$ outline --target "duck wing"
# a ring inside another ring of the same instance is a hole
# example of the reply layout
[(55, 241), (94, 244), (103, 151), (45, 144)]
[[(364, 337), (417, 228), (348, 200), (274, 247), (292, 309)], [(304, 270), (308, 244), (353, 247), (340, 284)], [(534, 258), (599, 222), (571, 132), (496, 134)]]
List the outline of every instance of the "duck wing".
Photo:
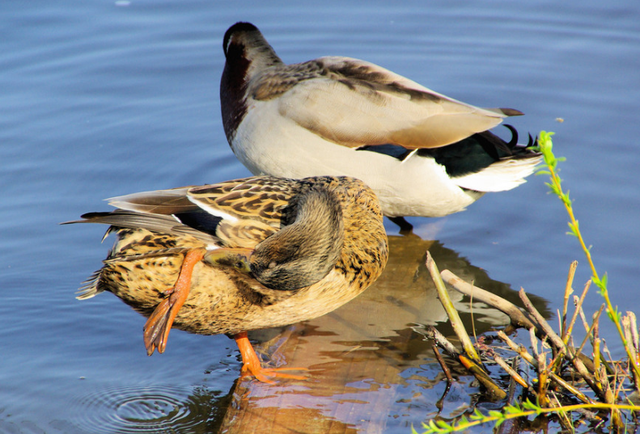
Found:
[(254, 248), (257, 244), (273, 234), (292, 221), (291, 213), (295, 212), (295, 198), (298, 193), (299, 185), (296, 181), (265, 176), (240, 179), (189, 189), (188, 197), (191, 202), (208, 213), (222, 218), (216, 229), (216, 234), (227, 247), (235, 247)]
[(295, 182), (268, 177), (238, 179), (210, 185), (184, 187), (173, 189), (141, 192), (110, 198), (108, 203), (118, 209), (111, 212), (89, 213), (82, 216), (83, 219), (75, 222), (108, 224), (117, 227), (135, 229), (142, 228), (156, 232), (193, 236), (210, 246), (237, 247), (253, 248), (260, 242), (280, 229), (283, 209), (287, 207), (291, 198), (295, 196)]
[(475, 133), (487, 130), (499, 124), (503, 118), (523, 114), (515, 109), (483, 109), (447, 97), (377, 65), (360, 60), (343, 57), (324, 57), (308, 62), (291, 65), (276, 65), (269, 68), (249, 83), (248, 93), (254, 100), (275, 102), (279, 115), (286, 117), (327, 140), (352, 148), (370, 145), (394, 144), (408, 149), (435, 148), (459, 141)]
[(190, 235), (206, 243), (210, 246), (253, 249), (256, 245), (295, 220), (298, 196), (301, 186), (299, 181), (264, 176), (239, 179), (210, 185), (184, 187), (175, 189), (141, 192), (109, 199), (109, 204), (120, 209), (111, 212), (91, 213), (82, 216), (83, 220), (67, 223), (103, 223), (118, 227), (134, 229), (141, 228), (153, 231), (181, 235)]

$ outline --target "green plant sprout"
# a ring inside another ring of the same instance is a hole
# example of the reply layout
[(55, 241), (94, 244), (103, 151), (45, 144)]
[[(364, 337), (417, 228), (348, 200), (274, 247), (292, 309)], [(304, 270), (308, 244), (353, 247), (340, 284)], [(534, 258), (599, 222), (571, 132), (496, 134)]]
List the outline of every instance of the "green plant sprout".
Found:
[[(589, 409), (604, 410), (619, 410), (640, 411), (640, 407), (632, 405), (598, 403), (588, 404), (580, 404), (556, 407), (552, 408), (544, 408), (528, 400), (520, 405), (507, 405), (500, 411), (489, 411), (487, 415), (482, 414), (477, 408), (468, 418), (464, 416), (460, 417), (455, 424), (450, 424), (445, 421), (439, 420), (432, 420), (422, 424), (425, 431), (421, 434), (438, 434), (463, 431), (487, 423), (495, 423), (497, 427), (509, 420), (552, 413), (567, 413), (572, 411)], [(412, 434), (417, 434), (419, 433), (412, 428)]]
[[(562, 180), (558, 174), (559, 170), (557, 166), (559, 161), (564, 161), (566, 158), (557, 158), (553, 153), (553, 145), (551, 137), (554, 133), (552, 132), (541, 131), (538, 139), (539, 149), (543, 156), (546, 169), (540, 170), (537, 174), (546, 174), (550, 176), (551, 182), (545, 183), (550, 187), (551, 191), (561, 199), (569, 216), (570, 221), (568, 223), (570, 230), (570, 234), (578, 238), (581, 247), (588, 261), (592, 274), (591, 279), (595, 285), (599, 288), (599, 292), (605, 301), (607, 314), (616, 327), (628, 357), (630, 361), (636, 360), (633, 350), (626, 338), (621, 322), (621, 315), (617, 308), (612, 305), (607, 287), (607, 275), (605, 274), (600, 278), (593, 261), (590, 251), (585, 242), (579, 229), (579, 225), (578, 221), (575, 217), (572, 206), (572, 202), (569, 197), (569, 192), (564, 192), (562, 186)], [(634, 363), (630, 363), (634, 379), (634, 383), (637, 391), (640, 383), (640, 366)]]

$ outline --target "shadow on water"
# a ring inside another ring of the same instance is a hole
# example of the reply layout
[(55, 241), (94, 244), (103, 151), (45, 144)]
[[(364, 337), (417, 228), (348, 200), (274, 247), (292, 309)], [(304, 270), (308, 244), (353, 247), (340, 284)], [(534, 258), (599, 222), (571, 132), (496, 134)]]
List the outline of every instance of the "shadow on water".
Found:
[[(441, 403), (445, 382), (432, 354), (431, 345), (421, 334), (421, 325), (434, 323), (447, 337), (452, 335), (424, 262), (426, 249), (430, 250), (441, 269), (449, 269), (460, 276), (517, 303), (517, 294), (509, 285), (490, 279), (486, 273), (437, 241), (430, 241), (411, 235), (390, 237), (391, 259), (381, 278), (358, 298), (328, 315), (289, 327), (252, 332), (251, 338), (260, 343), (255, 347), (263, 355), (264, 365), (279, 366), (285, 365), (309, 369), (306, 380), (279, 380), (274, 386), (239, 377), (227, 394), (215, 390), (215, 378), (211, 378), (211, 384), (190, 387), (118, 387), (95, 390), (75, 401), (77, 419), (66, 422), (52, 421), (50, 427), (66, 432), (154, 432), (297, 433), (405, 432), (410, 427), (435, 416), (452, 417), (470, 409), (477, 389), (471, 379), (462, 375)], [(471, 330), (471, 314), (476, 332), (481, 333), (507, 324), (506, 316), (477, 302), (470, 308), (468, 299), (455, 292), (450, 293), (467, 326)], [(543, 314), (549, 315), (544, 299), (534, 296), (533, 301)], [(239, 375), (232, 370), (228, 375)]]

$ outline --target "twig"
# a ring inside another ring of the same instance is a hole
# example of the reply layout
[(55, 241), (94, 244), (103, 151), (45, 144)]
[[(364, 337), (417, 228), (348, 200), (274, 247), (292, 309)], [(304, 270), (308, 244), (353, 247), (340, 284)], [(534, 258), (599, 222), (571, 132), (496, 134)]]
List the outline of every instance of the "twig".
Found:
[(605, 393), (600, 386), (595, 380), (575, 351), (575, 349), (564, 344), (563, 340), (555, 333), (544, 319), (535, 308), (526, 295), (526, 294), (522, 288), (519, 293), (519, 294), (528, 311), (533, 315), (537, 322), (539, 322), (543, 332), (549, 338), (551, 342), (558, 350), (563, 352), (574, 367), (596, 394), (604, 401), (605, 399)]
[(481, 360), (473, 345), (456, 310), (449, 296), (444, 283), (441, 278), (437, 266), (430, 253), (427, 250), (426, 257), (426, 266), (430, 273), (436, 287), (439, 298), (450, 320), (453, 329), (457, 336), (460, 340), (466, 354), (477, 363), (480, 364)]
[(561, 330), (561, 335), (564, 341), (567, 334), (567, 323), (566, 321), (568, 304), (570, 296), (573, 292), (572, 286), (576, 270), (578, 263), (577, 261), (573, 261), (570, 266), (570, 267), (565, 288), (564, 296), (563, 311), (561, 318), (562, 327)]
[(518, 307), (512, 303), (490, 292), (475, 286), (464, 281), (460, 278), (450, 271), (445, 269), (441, 273), (442, 279), (456, 290), (471, 297), (475, 300), (483, 302), (503, 312), (509, 317), (514, 326), (523, 327), (528, 329), (535, 326), (528, 316)]
[(445, 350), (450, 357), (458, 357), (459, 353), (458, 349), (441, 333), (432, 325), (427, 325), (424, 334), (428, 339), (432, 339), (439, 346)]
[(436, 357), (436, 359), (440, 365), (442, 370), (443, 371), (448, 382), (452, 383), (454, 381), (449, 368), (447, 367), (445, 362), (441, 355), (437, 344), (434, 343), (432, 346), (432, 349)]
[(564, 335), (564, 340), (568, 345), (568, 339), (571, 335), (573, 331), (573, 328), (580, 310), (582, 306), (587, 293), (591, 285), (591, 279), (586, 283), (580, 298), (574, 296), (574, 302), (575, 310), (569, 325), (565, 337)]

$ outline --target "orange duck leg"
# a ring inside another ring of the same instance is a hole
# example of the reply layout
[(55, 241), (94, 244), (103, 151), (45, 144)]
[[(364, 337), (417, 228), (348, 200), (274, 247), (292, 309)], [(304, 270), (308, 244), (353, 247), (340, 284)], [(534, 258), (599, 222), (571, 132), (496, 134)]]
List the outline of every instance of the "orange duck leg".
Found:
[(243, 364), (241, 374), (243, 376), (252, 375), (261, 382), (272, 384), (275, 383), (266, 377), (266, 376), (303, 380), (307, 378), (304, 376), (288, 374), (281, 371), (298, 370), (309, 370), (306, 368), (299, 368), (295, 367), (287, 368), (263, 368), (259, 359), (249, 340), (246, 332), (242, 332), (235, 335), (234, 338), (241, 354)]
[(205, 249), (195, 249), (187, 252), (183, 261), (177, 281), (173, 289), (166, 292), (168, 297), (162, 300), (147, 320), (143, 329), (143, 337), (148, 356), (152, 354), (157, 347), (159, 353), (163, 353), (165, 350), (169, 332), (177, 314), (189, 295), (193, 270), (196, 264), (202, 260), (206, 251)]
[[(150, 316), (144, 326), (144, 341), (149, 357), (156, 349), (162, 354), (165, 350), (169, 333), (177, 314), (189, 295), (193, 270), (196, 264), (204, 258), (206, 249), (195, 249), (187, 252), (183, 261), (177, 281), (173, 289), (167, 291), (168, 297), (162, 300)], [(245, 331), (234, 336), (243, 360), (242, 375), (252, 375), (262, 382), (274, 384), (267, 376), (294, 379), (303, 379), (307, 377), (280, 372), (287, 370), (308, 370), (304, 368), (263, 368), (258, 357), (249, 340)]]

